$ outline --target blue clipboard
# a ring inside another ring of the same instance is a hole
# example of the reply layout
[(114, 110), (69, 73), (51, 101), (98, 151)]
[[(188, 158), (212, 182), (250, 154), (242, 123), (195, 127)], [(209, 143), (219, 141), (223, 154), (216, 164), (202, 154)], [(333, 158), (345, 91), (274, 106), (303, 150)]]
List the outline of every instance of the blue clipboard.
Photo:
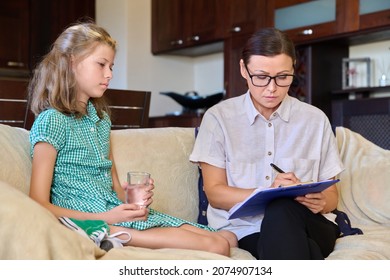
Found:
[(314, 193), (321, 192), (339, 181), (339, 179), (334, 180), (328, 180), (319, 182), (307, 183), (303, 183), (298, 185), (285, 187), (273, 188), (262, 190), (255, 190), (247, 199), (242, 202), (235, 205), (229, 211), (229, 219), (233, 219), (248, 216), (254, 216), (259, 214), (263, 214), (266, 206), (270, 201), (276, 198), (290, 197), (293, 198), (298, 196), (302, 196), (309, 193)]

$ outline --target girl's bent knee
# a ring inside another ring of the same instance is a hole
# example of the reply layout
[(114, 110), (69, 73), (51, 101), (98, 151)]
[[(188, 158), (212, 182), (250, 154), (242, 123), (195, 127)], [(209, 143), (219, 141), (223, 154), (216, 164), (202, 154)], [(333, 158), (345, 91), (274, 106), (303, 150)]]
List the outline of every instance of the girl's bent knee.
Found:
[(238, 247), (238, 241), (236, 236), (233, 232), (225, 230), (220, 230), (222, 231), (218, 231), (218, 234), (225, 238), (228, 242), (231, 248), (232, 247)]
[(210, 252), (230, 257), (230, 245), (228, 241), (224, 238), (222, 237), (212, 238), (210, 245), (207, 250)]

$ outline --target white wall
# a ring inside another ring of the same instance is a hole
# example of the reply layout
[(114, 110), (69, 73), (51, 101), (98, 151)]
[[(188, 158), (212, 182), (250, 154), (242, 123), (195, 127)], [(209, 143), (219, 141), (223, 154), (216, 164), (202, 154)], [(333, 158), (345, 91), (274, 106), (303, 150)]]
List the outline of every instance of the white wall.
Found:
[(127, 82), (126, 78), (127, 72), (127, 60), (128, 54), (127, 50), (128, 46), (128, 38), (129, 28), (127, 23), (128, 17), (127, 1), (123, 0), (115, 0), (111, 1), (103, 0), (96, 0), (96, 22), (105, 28), (118, 43), (118, 49), (114, 66), (113, 76), (113, 80), (111, 81), (110, 88), (123, 89), (127, 89)]
[(183, 94), (188, 91), (196, 91), (201, 95), (206, 95), (217, 92), (223, 91), (223, 54), (219, 53), (195, 58), (165, 55), (153, 56), (151, 52), (151, 0), (96, 0), (96, 22), (105, 28), (118, 42), (118, 49), (114, 69), (114, 78), (110, 84), (111, 88), (123, 89), (146, 90), (152, 92), (150, 116), (158, 116), (181, 111), (181, 106), (172, 99), (158, 93), (164, 91), (172, 91)]

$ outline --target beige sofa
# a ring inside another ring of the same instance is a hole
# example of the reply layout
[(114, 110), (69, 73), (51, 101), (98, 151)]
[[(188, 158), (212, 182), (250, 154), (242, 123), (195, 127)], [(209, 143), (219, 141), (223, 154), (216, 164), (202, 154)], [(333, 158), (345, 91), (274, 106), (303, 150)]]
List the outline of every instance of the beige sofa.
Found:
[[(132, 247), (114, 249), (106, 252), (97, 247), (94, 243), (61, 225), (53, 215), (28, 197), (31, 163), (29, 153), (28, 131), (0, 124), (0, 219), (1, 223), (0, 236), (0, 259), (97, 259), (101, 260), (116, 259), (229, 259), (223, 256), (206, 252), (189, 250), (165, 249), (156, 250)], [(353, 226), (361, 228), (365, 234), (342, 237), (338, 240), (334, 251), (328, 259), (390, 259), (390, 199), (389, 176), (390, 164), (390, 151), (380, 149), (356, 134), (346, 129), (338, 128), (337, 137), (341, 153), (347, 169), (341, 176), (340, 192), (341, 196), (339, 209), (348, 213)], [(155, 128), (150, 129), (117, 130), (112, 132), (113, 150), (120, 178), (125, 181), (125, 173), (130, 170), (141, 170), (150, 172), (155, 180), (155, 192), (153, 208), (195, 222), (198, 215), (198, 168), (187, 160), (194, 142), (194, 128)], [(234, 247), (231, 252), (231, 258), (244, 260), (253, 258), (245, 251)]]

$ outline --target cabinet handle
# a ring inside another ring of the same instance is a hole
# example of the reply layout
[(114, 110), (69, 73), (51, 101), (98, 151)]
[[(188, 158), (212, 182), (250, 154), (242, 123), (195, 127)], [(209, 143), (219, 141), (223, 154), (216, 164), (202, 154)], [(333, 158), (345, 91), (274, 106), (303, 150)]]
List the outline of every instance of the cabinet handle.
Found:
[(241, 32), (241, 27), (237, 26), (235, 28), (234, 26), (231, 30), (231, 32), (237, 33)]
[(190, 37), (187, 38), (187, 41), (195, 41), (195, 42), (200, 40), (200, 37), (197, 35)]
[(306, 29), (298, 33), (300, 35), (306, 35), (304, 36), (308, 35), (312, 35), (313, 34), (313, 30), (311, 29)]
[(21, 62), (9, 61), (7, 62), (7, 66), (14, 67), (24, 67), (24, 63)]
[(22, 124), (25, 122), (22, 120), (0, 120), (0, 123), (9, 124)]
[(182, 45), (183, 44), (183, 40), (179, 39), (180, 40), (171, 41), (171, 45), (175, 46), (176, 45)]

